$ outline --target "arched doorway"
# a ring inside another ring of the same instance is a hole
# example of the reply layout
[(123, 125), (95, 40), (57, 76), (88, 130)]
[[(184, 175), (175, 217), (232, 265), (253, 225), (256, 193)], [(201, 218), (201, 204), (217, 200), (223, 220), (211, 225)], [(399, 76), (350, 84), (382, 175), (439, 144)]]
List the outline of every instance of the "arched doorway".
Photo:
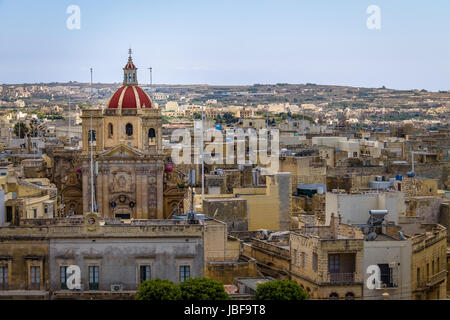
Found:
[(351, 292), (347, 292), (345, 296), (345, 300), (354, 300), (355, 298), (354, 294)]
[(338, 300), (339, 298), (338, 294), (335, 292), (334, 292), (330, 294), (329, 297), (330, 300)]

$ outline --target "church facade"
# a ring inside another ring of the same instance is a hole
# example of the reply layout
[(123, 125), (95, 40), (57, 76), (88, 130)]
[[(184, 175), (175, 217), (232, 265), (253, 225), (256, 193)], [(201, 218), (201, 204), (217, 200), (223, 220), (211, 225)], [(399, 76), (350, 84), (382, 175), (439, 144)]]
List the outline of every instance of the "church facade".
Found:
[[(149, 95), (137, 85), (137, 69), (133, 62), (130, 51), (128, 61), (123, 69), (124, 75), (123, 84), (113, 95), (110, 99), (107, 108), (87, 108), (82, 111), (82, 118), (83, 147), (81, 156), (82, 167), (83, 212), (97, 211), (99, 215), (106, 218), (137, 219), (163, 219), (163, 184), (164, 160), (161, 135), (162, 119), (160, 109), (155, 108)], [(93, 206), (91, 199), (91, 149), (93, 160), (92, 164), (94, 195)]]

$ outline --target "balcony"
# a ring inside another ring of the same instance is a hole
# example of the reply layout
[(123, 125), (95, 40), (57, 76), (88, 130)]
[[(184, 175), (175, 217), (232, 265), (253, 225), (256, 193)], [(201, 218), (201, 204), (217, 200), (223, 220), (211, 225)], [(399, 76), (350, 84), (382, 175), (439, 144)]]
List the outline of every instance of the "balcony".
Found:
[(429, 287), (433, 286), (440, 283), (441, 282), (445, 281), (447, 275), (447, 271), (445, 270), (444, 270), (440, 272), (435, 274), (429, 278), (426, 285)]
[(328, 273), (328, 282), (332, 284), (345, 284), (354, 283), (355, 281), (355, 273)]
[(448, 271), (444, 270), (438, 273), (437, 273), (430, 277), (426, 279), (422, 279), (416, 282), (416, 286), (418, 290), (425, 290), (429, 288), (439, 284), (444, 281), (445, 281), (447, 274), (447, 272)]

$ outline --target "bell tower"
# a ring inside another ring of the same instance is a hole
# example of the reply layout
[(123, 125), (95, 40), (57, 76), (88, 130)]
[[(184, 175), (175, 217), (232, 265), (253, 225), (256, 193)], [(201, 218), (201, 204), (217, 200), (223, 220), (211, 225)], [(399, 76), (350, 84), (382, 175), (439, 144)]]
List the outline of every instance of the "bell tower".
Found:
[(124, 72), (124, 76), (123, 85), (138, 85), (137, 78), (137, 69), (134, 64), (132, 58), (132, 52), (131, 47), (128, 52), (129, 54), (128, 61), (125, 67), (123, 68)]

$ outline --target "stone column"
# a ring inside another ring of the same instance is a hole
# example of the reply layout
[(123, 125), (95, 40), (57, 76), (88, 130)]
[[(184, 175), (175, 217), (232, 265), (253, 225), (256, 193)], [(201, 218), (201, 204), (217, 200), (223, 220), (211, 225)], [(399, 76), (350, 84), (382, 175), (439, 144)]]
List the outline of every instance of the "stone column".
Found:
[(157, 171), (157, 177), (156, 181), (157, 185), (157, 219), (164, 219), (163, 214), (163, 178), (164, 166), (162, 160), (158, 160)]
[(140, 163), (136, 168), (136, 177), (135, 175), (136, 183), (136, 196), (135, 200), (136, 206), (135, 204), (136, 212), (136, 217), (132, 218), (142, 219), (143, 208), (144, 204), (142, 200), (142, 193), (143, 183), (142, 178), (144, 173)]
[(142, 175), (142, 214), (144, 219), (149, 219), (149, 210), (148, 205), (149, 207), (148, 200), (148, 179), (149, 171), (148, 167), (146, 167)]
[(102, 191), (103, 205), (103, 217), (110, 217), (110, 212), (109, 207), (110, 209), (109, 198), (109, 174), (110, 172), (109, 167), (105, 166), (105, 164), (104, 164), (102, 172), (103, 186), (104, 186)]
[(104, 216), (103, 207), (104, 198), (103, 197), (103, 171), (102, 165), (99, 164), (98, 172), (98, 176), (96, 178), (96, 186), (97, 186), (96, 190), (96, 194), (98, 209), (99, 212), (97, 213), (101, 216)]
[(82, 169), (82, 199), (83, 207), (82, 205), (83, 210), (83, 214), (89, 212), (90, 202), (89, 187), (89, 183), (88, 179), (89, 175), (89, 167), (85, 160), (84, 162), (83, 160)]

